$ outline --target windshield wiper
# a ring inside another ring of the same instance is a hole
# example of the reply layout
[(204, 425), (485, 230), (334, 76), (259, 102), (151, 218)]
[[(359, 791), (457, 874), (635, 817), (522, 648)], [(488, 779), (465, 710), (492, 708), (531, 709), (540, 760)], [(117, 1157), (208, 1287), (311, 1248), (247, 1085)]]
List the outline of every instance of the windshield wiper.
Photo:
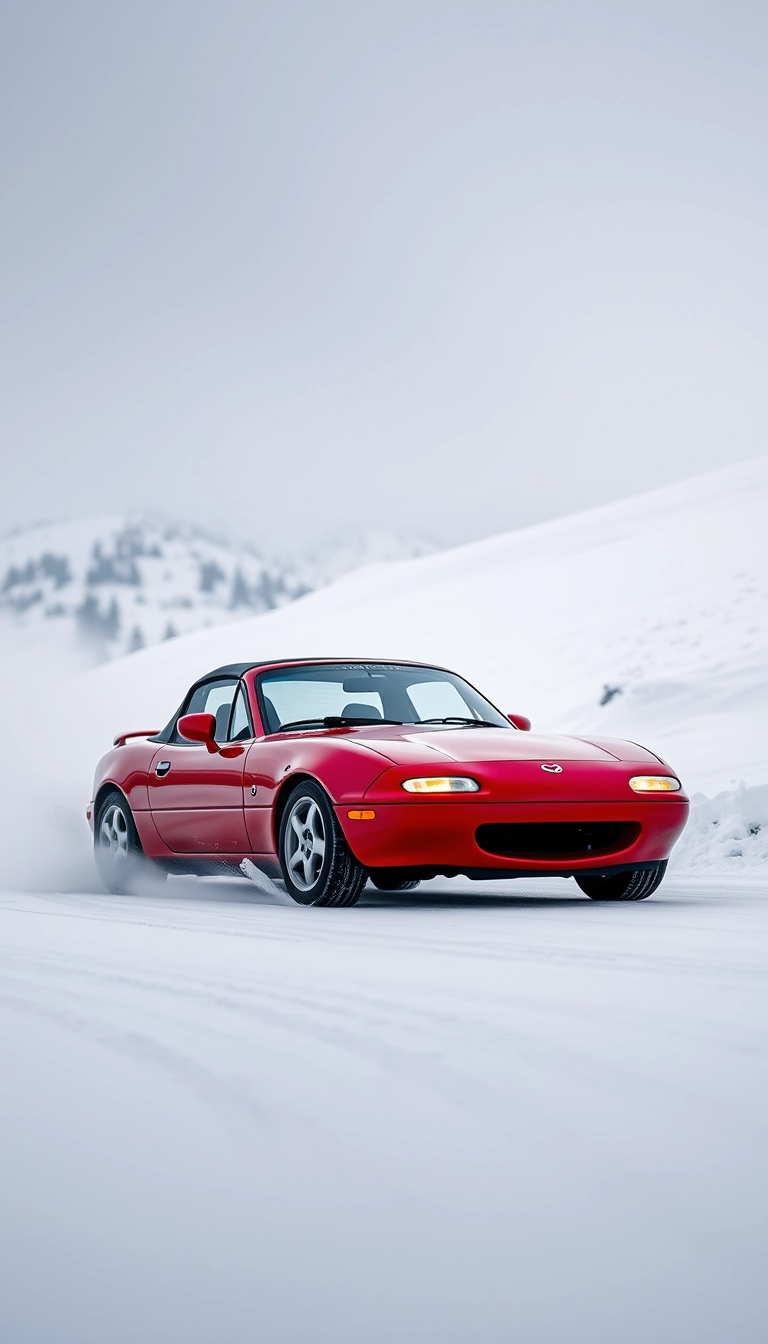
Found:
[(495, 724), (491, 722), (479, 719), (457, 716), (448, 716), (423, 719), (418, 722), (422, 724), (458, 724), (466, 726), (479, 727), (499, 727), (504, 725)]
[(349, 716), (326, 716), (322, 718), (312, 718), (294, 721), (283, 724), (275, 731), (282, 732), (307, 727), (317, 727), (330, 729), (347, 726), (377, 726), (381, 724), (388, 725), (401, 725), (402, 721), (391, 719), (377, 718), (373, 719)]

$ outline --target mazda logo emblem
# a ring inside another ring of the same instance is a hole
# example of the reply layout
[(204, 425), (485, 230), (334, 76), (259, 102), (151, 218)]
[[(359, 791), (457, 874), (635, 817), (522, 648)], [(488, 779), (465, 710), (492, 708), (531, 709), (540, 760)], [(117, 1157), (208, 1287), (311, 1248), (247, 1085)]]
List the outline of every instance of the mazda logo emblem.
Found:
[(544, 771), (550, 773), (562, 773), (563, 766), (555, 763), (543, 763), (540, 768)]

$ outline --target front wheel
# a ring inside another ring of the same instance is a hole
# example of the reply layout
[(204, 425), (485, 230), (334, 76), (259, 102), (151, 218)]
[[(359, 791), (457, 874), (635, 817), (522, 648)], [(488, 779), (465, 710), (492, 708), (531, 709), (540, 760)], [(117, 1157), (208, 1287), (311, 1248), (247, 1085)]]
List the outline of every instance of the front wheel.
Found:
[(288, 797), (281, 819), (279, 834), (279, 857), (286, 890), (293, 900), (304, 905), (331, 906), (350, 906), (357, 902), (365, 885), (367, 872), (351, 852), (333, 811), (330, 801), (322, 788), (313, 781), (306, 781), (297, 785)]
[(663, 879), (668, 861), (663, 861), (652, 868), (646, 869), (626, 870), (617, 874), (606, 876), (577, 876), (576, 881), (581, 890), (592, 900), (635, 901), (645, 899), (655, 891)]

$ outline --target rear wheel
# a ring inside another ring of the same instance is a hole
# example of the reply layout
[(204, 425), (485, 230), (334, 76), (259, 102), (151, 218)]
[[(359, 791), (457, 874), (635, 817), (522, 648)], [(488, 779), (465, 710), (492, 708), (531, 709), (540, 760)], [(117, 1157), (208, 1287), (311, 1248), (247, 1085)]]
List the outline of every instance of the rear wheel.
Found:
[(151, 876), (158, 881), (165, 881), (166, 873), (145, 857), (130, 808), (123, 794), (114, 789), (101, 800), (96, 814), (94, 828), (94, 851), (97, 868), (107, 890), (116, 894), (130, 894), (138, 878)]
[(393, 892), (402, 892), (415, 889), (420, 883), (420, 879), (401, 879), (394, 869), (390, 874), (385, 870), (374, 873), (369, 871), (368, 877), (374, 887), (380, 891)]
[(286, 890), (297, 903), (322, 906), (350, 906), (357, 902), (365, 885), (368, 873), (351, 852), (339, 825), (329, 800), (323, 789), (312, 781), (306, 781), (297, 785), (289, 796), (281, 820), (279, 836), (279, 857)]
[(655, 891), (663, 879), (668, 861), (662, 861), (653, 868), (645, 869), (627, 870), (610, 876), (577, 876), (576, 881), (581, 890), (592, 900), (635, 901), (645, 899)]

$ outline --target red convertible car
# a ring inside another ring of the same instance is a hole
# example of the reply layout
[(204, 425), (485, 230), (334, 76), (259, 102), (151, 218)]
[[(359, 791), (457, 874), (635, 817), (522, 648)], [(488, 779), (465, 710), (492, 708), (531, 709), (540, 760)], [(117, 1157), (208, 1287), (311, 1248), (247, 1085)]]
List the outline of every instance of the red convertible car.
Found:
[(651, 894), (662, 880), (670, 851), (688, 819), (688, 800), (668, 764), (644, 747), (613, 739), (533, 735), (527, 718), (503, 714), (463, 678), (442, 668), (413, 662), (314, 660), (233, 664), (210, 672), (192, 687), (164, 730), (122, 733), (98, 766), (88, 817), (94, 833), (96, 863), (108, 890), (129, 891), (138, 871), (210, 873), (223, 865), (235, 870), (246, 858), (269, 876), (281, 877), (292, 899), (306, 905), (352, 905), (369, 879), (381, 891), (400, 891), (437, 875), (482, 879), (545, 876), (573, 877), (583, 892), (597, 900), (639, 900)]

